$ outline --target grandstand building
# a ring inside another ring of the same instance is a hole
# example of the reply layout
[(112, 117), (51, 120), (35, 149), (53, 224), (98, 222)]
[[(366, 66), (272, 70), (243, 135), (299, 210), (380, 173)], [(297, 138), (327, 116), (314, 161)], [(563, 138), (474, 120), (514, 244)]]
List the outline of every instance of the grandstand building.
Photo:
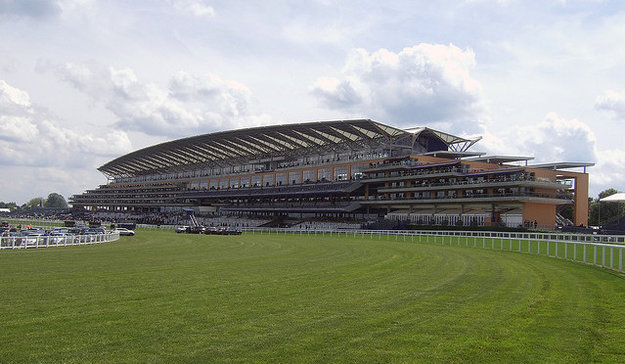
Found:
[(552, 228), (566, 221), (559, 213), (566, 207), (573, 208), (573, 225), (587, 225), (588, 207), (588, 175), (585, 170), (593, 163), (571, 163), (529, 164), (533, 157), (511, 156), (490, 156), (470, 150), (481, 138), (467, 139), (425, 127), (404, 130), (367, 119), (299, 123), (259, 127), (206, 134), (159, 144), (124, 155), (97, 168), (108, 178), (108, 183), (69, 198), (75, 210), (113, 214), (173, 213), (190, 209), (202, 214), (246, 216), (271, 220), (280, 218), (305, 219), (330, 217), (349, 220), (367, 220), (381, 217), (409, 222), (413, 224), (536, 226)]

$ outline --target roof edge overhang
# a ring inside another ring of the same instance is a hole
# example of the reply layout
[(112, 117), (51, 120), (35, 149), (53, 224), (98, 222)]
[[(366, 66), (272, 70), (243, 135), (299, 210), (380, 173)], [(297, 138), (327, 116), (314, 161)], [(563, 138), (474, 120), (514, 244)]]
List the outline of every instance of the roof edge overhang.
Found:
[(198, 160), (204, 159), (199, 163), (216, 164), (239, 159), (243, 160), (282, 154), (291, 154), (295, 151), (308, 147), (332, 149), (334, 145), (345, 143), (354, 143), (384, 138), (391, 138), (407, 135), (407, 131), (369, 119), (347, 119), (341, 120), (312, 121), (295, 123), (287, 123), (236, 129), (205, 134), (169, 141), (143, 148), (119, 157), (99, 167), (98, 170), (110, 178), (117, 176), (133, 176), (153, 173), (157, 171), (164, 173), (184, 170), (198, 165)]

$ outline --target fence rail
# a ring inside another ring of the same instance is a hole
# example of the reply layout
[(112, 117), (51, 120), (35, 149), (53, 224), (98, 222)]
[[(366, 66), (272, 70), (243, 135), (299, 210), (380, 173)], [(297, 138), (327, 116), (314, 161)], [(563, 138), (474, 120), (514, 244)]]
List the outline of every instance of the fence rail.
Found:
[(246, 232), (262, 234), (282, 234), (286, 233), (313, 236), (323, 235), (336, 236), (349, 236), (382, 240), (399, 240), (441, 245), (507, 251), (544, 256), (568, 260), (580, 263), (591, 264), (623, 273), (623, 251), (625, 247), (625, 236), (619, 235), (599, 235), (525, 232), (521, 233), (511, 232), (469, 231), (389, 230), (297, 230), (262, 228), (242, 228)]
[(49, 236), (26, 236), (4, 237), (0, 237), (0, 250), (13, 249), (46, 248), (58, 246), (61, 247), (79, 245), (88, 245), (105, 243), (119, 240), (119, 233), (109, 233), (105, 234), (83, 235)]

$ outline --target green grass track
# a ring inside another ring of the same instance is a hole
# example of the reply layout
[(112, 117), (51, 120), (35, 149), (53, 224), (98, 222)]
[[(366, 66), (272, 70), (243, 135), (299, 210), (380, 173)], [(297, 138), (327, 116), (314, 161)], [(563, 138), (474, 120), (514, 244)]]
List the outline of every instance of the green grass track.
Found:
[(451, 245), (354, 237), (245, 234), (241, 236), (212, 236), (176, 234), (170, 231), (139, 230), (137, 237), (124, 237), (118, 242), (91, 246), (5, 251), (0, 251), (0, 362), (349, 362), (625, 362), (625, 281), (621, 274), (592, 266), (541, 255), (467, 247), (474, 241), (453, 240)]

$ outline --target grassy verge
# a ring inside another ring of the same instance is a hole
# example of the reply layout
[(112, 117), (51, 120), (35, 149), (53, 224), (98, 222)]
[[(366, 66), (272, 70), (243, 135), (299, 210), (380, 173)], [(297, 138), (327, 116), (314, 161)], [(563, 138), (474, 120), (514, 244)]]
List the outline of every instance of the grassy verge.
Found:
[(247, 234), (239, 236), (181, 235), (169, 231), (143, 230), (135, 237), (122, 238), (119, 242), (92, 246), (0, 252), (0, 361), (86, 362), (183, 361), (343, 362), (454, 361), (556, 362), (625, 361), (625, 282), (621, 276), (598, 268), (536, 255), (510, 253), (506, 241), (500, 250), (466, 249), (474, 241), (454, 240), (444, 245), (345, 237)]

